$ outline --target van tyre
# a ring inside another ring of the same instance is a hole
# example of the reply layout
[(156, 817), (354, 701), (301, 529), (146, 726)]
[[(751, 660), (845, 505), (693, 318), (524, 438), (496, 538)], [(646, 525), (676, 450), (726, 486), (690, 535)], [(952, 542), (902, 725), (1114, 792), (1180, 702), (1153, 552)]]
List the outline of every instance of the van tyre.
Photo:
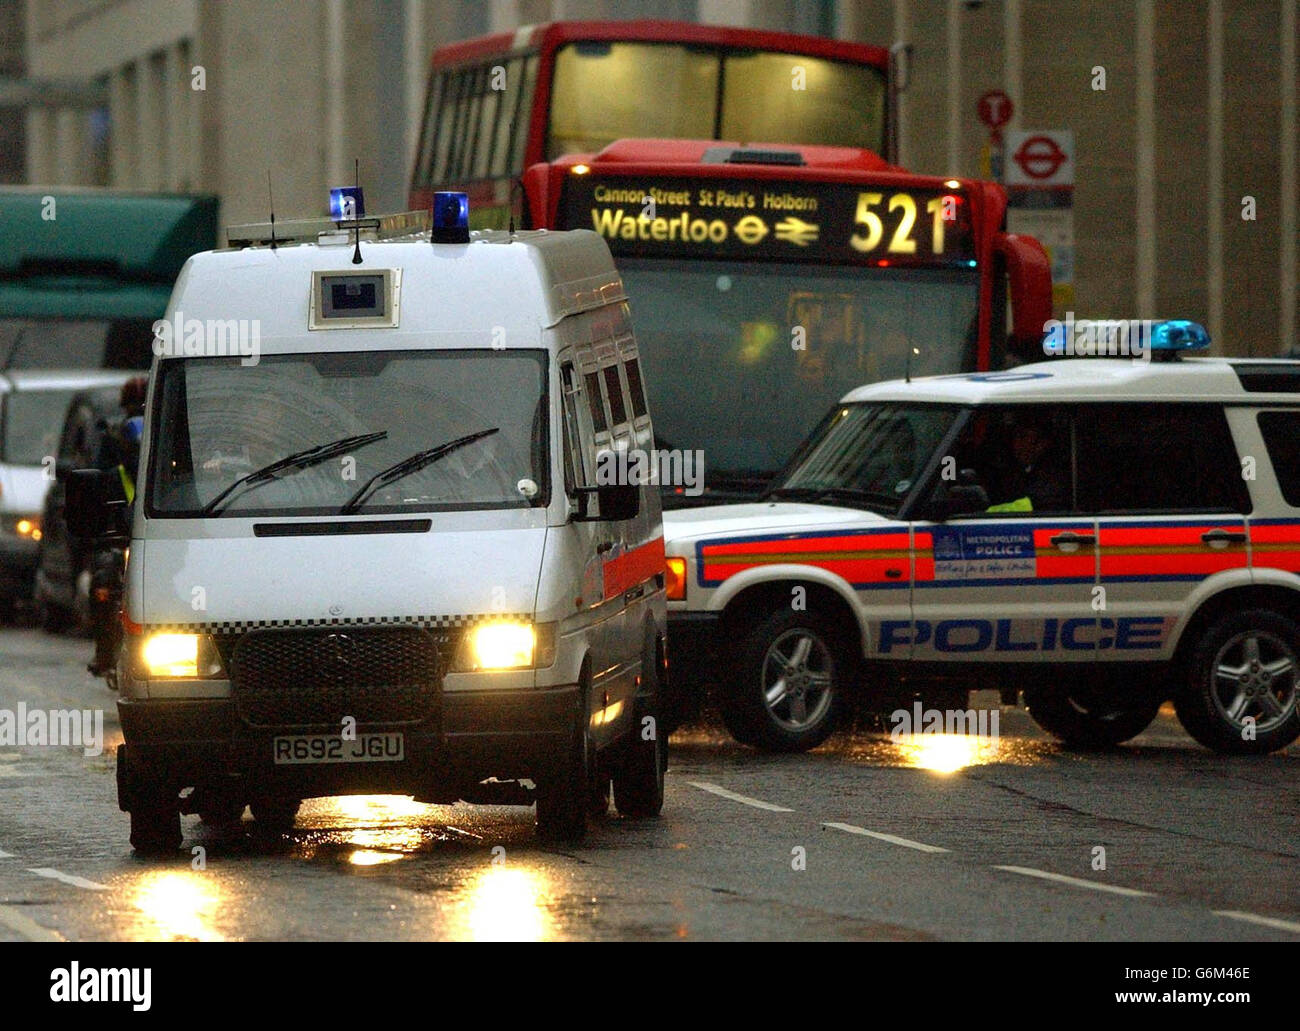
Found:
[(767, 751), (800, 752), (820, 745), (833, 731), (855, 666), (849, 636), (840, 626), (816, 613), (790, 610), (771, 613), (742, 639), (730, 681), (722, 690), (719, 701), (725, 723), (739, 741)]
[(1025, 701), (1031, 716), (1041, 728), (1071, 747), (1083, 749), (1103, 749), (1113, 747), (1138, 735), (1154, 721), (1162, 701), (1161, 695), (1140, 685), (1131, 690), (1106, 688), (1084, 683), (1072, 685), (1067, 683), (1056, 687), (1035, 687), (1025, 689)]
[(538, 837), (545, 841), (560, 843), (576, 843), (582, 841), (587, 832), (589, 813), (593, 803), (594, 768), (595, 758), (588, 728), (586, 677), (584, 672), (584, 686), (580, 693), (565, 753), (557, 767), (538, 783), (536, 818)]
[(634, 710), (633, 726), (613, 778), (615, 804), (621, 816), (633, 818), (653, 818), (661, 814), (664, 798), (664, 774), (666, 769), (667, 733), (659, 717), (658, 701), (660, 697), (661, 680), (656, 648), (651, 645), (648, 658), (643, 659), (641, 692)]
[(254, 819), (253, 830), (255, 834), (263, 836), (281, 836), (290, 833), (294, 827), (301, 802), (297, 799), (289, 799), (275, 798), (251, 802), (250, 808)]
[[(1295, 620), (1268, 609), (1251, 609), (1223, 615), (1206, 629), (1189, 655), (1175, 699), (1175, 710), (1184, 728), (1196, 741), (1219, 753), (1246, 755), (1266, 754), (1292, 743), (1300, 734), (1300, 714), (1297, 703), (1297, 676), (1300, 671), (1300, 627)], [(1253, 736), (1246, 731), (1253, 717)]]

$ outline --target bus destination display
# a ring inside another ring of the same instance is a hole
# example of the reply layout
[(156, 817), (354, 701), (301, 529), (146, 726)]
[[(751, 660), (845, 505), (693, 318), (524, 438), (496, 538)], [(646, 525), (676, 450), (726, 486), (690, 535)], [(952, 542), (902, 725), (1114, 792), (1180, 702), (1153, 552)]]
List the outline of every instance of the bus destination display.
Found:
[(568, 228), (592, 228), (606, 239), (615, 255), (808, 261), (874, 265), (911, 265), (968, 266), (975, 260), (969, 201), (960, 191), (876, 185), (728, 179), (696, 179), (570, 175), (562, 200), (561, 224)]

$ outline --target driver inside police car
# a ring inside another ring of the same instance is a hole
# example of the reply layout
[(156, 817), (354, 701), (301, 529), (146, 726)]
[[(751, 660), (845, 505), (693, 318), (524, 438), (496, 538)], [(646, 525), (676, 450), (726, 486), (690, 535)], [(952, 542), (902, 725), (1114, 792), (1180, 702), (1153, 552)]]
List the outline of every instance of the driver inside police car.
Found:
[(1055, 442), (1051, 420), (1040, 416), (1018, 415), (1013, 417), (1007, 429), (1007, 448), (999, 473), (1001, 503), (989, 507), (989, 511), (1059, 511), (1069, 507), (1069, 485), (1067, 473), (1056, 459)]

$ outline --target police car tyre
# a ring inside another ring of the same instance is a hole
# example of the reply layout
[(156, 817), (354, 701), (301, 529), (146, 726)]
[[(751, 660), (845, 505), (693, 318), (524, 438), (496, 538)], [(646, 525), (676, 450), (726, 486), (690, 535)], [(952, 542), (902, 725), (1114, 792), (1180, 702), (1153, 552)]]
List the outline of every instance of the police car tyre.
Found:
[(1026, 688), (1025, 699), (1031, 716), (1041, 728), (1071, 746), (1078, 748), (1109, 748), (1137, 736), (1154, 721), (1161, 703), (1160, 696), (1136, 686), (1133, 693), (1085, 685), (1072, 687), (1068, 686)]
[[(1206, 629), (1189, 656), (1183, 684), (1175, 696), (1175, 709), (1182, 725), (1193, 738), (1210, 749), (1227, 754), (1266, 754), (1288, 745), (1300, 735), (1300, 713), (1297, 696), (1297, 678), (1300, 673), (1300, 626), (1291, 618), (1267, 609), (1251, 609), (1224, 615)], [(1253, 740), (1245, 731), (1253, 716)]]
[[(664, 799), (664, 775), (666, 763), (667, 734), (659, 718), (660, 677), (653, 641), (642, 663), (642, 697), (638, 699), (632, 728), (613, 780), (615, 804), (621, 816), (636, 818), (651, 818), (660, 815)], [(653, 720), (653, 724), (646, 725), (647, 718)]]
[(546, 776), (539, 779), (537, 790), (536, 819), (538, 837), (546, 841), (568, 843), (579, 843), (587, 833), (589, 808), (592, 796), (594, 752), (589, 733), (586, 707), (587, 689), (587, 674), (584, 670), (579, 702), (576, 708), (568, 747), (556, 769)]
[(725, 686), (719, 702), (728, 723), (739, 727), (738, 739), (764, 750), (788, 752), (806, 751), (822, 743), (835, 728), (852, 661), (852, 651), (841, 628), (813, 611), (774, 611), (744, 637), (731, 682)]

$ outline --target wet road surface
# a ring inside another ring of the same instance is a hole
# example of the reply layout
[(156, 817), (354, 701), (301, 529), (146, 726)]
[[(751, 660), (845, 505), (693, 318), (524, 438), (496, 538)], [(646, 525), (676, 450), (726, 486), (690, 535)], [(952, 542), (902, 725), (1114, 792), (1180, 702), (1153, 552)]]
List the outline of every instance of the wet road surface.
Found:
[(663, 818), (639, 823), (609, 815), (579, 848), (537, 843), (531, 808), (431, 806), (388, 795), (306, 801), (291, 835), (274, 843), (255, 842), (245, 825), (221, 830), (184, 817), (185, 845), (173, 860), (137, 859), (128, 846), (128, 818), (116, 806), (113, 752), (120, 739), (113, 696), (84, 670), (89, 641), (0, 628), (0, 708), (104, 708), (104, 754), (86, 757), (78, 748), (0, 747), (0, 940), (519, 939), (857, 939), (1300, 940), (1300, 747), (1262, 759), (1220, 759), (1191, 742), (1168, 710), (1136, 742), (1105, 754), (1072, 753), (1051, 742), (1020, 709), (1003, 709), (998, 739), (925, 734), (897, 742), (870, 728), (840, 733), (810, 756), (766, 756), (737, 745), (707, 724), (675, 735)]

